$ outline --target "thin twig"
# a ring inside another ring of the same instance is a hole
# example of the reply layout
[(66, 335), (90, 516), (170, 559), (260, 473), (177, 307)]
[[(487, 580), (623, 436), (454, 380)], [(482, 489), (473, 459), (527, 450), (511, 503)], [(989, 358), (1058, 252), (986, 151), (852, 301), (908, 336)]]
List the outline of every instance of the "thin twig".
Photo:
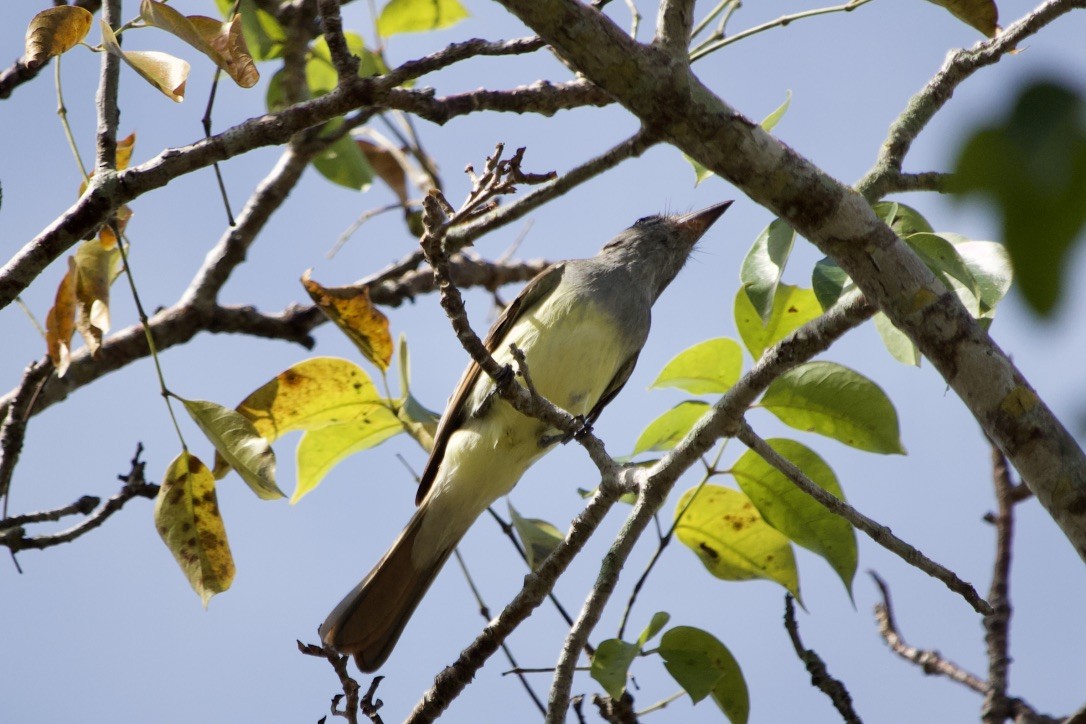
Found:
[(861, 720), (854, 710), (851, 697), (844, 683), (830, 675), (824, 662), (814, 650), (805, 648), (800, 637), (795, 612), (794, 600), (791, 594), (785, 594), (785, 605), (784, 623), (796, 653), (811, 676), (811, 683), (828, 696), (844, 722), (852, 724), (860, 724)]
[(875, 572), (869, 572), (881, 592), (882, 602), (875, 606), (875, 615), (878, 626), (879, 633), (893, 652), (902, 658), (919, 666), (925, 674), (944, 676), (982, 694), (987, 692), (987, 684), (983, 680), (942, 656), (939, 652), (932, 650), (922, 650), (911, 646), (903, 639), (896, 625), (887, 584)]
[[(501, 644), (502, 650), (526, 692), (541, 714), (545, 716), (546, 712), (545, 706), (528, 681), (507, 644), (504, 640)], [(480, 614), (485, 621), (489, 622), (491, 618), (489, 608), (486, 604), (467, 567), (458, 547), (454, 551), (454, 556), (479, 607)]]
[(13, 393), (0, 427), (0, 497), (3, 501), (3, 518), (7, 517), (11, 481), (25, 438), (27, 423), (34, 410), (36, 400), (53, 370), (53, 364), (46, 359), (40, 362), (32, 362), (26, 369), (20, 384)]
[(951, 590), (958, 594), (975, 610), (983, 615), (992, 614), (992, 606), (981, 598), (972, 585), (964, 581), (952, 571), (930, 559), (917, 549), (899, 538), (886, 527), (859, 512), (851, 505), (831, 494), (808, 478), (802, 471), (770, 446), (745, 421), (741, 423), (737, 437), (800, 489), (831, 512), (842, 517), (877, 543), (898, 556), (908, 563), (942, 582)]
[(992, 474), (997, 510), (993, 520), (996, 531), (996, 546), (991, 584), (988, 597), (993, 609), (992, 613), (984, 618), (984, 624), (988, 663), (988, 689), (982, 708), (982, 721), (986, 724), (1000, 724), (1011, 716), (1010, 705), (1007, 694), (1010, 663), (1009, 639), (1012, 610), (1009, 594), (1013, 536), (1015, 523), (1013, 493), (1015, 486), (1012, 480), (1007, 460), (998, 448), (992, 443)]

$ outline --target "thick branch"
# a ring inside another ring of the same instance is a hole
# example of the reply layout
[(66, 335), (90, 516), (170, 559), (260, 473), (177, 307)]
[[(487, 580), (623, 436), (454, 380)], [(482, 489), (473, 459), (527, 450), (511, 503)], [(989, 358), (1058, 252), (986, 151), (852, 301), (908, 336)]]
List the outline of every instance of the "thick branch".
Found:
[[(646, 126), (737, 186), (754, 200), (788, 221), (791, 226), (839, 263), (868, 298), (915, 342), (1019, 471), (1079, 553), (1086, 560), (1086, 455), (1009, 359), (927, 267), (874, 213), (864, 197), (832, 178), (720, 100), (685, 67), (669, 63), (660, 50), (636, 44), (607, 18), (572, 0), (500, 0), (586, 76), (640, 118)], [(1036, 15), (1047, 19), (1085, 4), (1086, 0), (1051, 0)], [(1027, 26), (1035, 30), (1043, 21), (1026, 20)]]

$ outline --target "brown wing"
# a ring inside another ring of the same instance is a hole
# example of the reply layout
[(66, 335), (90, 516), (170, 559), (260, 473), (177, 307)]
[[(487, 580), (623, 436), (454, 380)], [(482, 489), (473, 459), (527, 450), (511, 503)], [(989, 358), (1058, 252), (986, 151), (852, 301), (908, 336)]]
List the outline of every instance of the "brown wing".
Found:
[(605, 408), (624, 387), (632, 373), (638, 359), (640, 350), (638, 350), (621, 366), (598, 401), (586, 417), (586, 421), (590, 426), (595, 422)]
[[(421, 477), (415, 503), (420, 504), (432, 485), (443, 457), (451, 434), (460, 427), (469, 411), (465, 409), (467, 399), (481, 372), (480, 368), (473, 360), (463, 374), (438, 425), (431, 454)], [(507, 307), (493, 325), (484, 341), (485, 347), (493, 354), (514, 324), (522, 314), (535, 306), (553, 291), (560, 281), (566, 265), (561, 262), (547, 268), (531, 280)]]

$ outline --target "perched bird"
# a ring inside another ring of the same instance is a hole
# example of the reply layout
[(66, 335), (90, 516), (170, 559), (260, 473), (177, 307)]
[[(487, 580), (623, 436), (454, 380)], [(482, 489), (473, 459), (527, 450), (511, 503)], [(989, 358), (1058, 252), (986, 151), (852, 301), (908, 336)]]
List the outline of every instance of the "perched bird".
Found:
[[(512, 363), (511, 343), (522, 351), (537, 392), (590, 425), (627, 382), (649, 332), (652, 305), (684, 265), (696, 242), (729, 205), (729, 201), (686, 215), (644, 217), (607, 243), (595, 257), (553, 264), (528, 283), (495, 323), (484, 344), (500, 364)], [(361, 671), (374, 672), (386, 661), (408, 620), (454, 548), (480, 514), (500, 496), (508, 494), (526, 470), (553, 445), (555, 431), (541, 421), (522, 415), (494, 394), (494, 383), (473, 363), (465, 371), (438, 426), (433, 447), (418, 489), (418, 508), (399, 537), (363, 581), (333, 610), (319, 630), (324, 643), (337, 651), (353, 655)]]

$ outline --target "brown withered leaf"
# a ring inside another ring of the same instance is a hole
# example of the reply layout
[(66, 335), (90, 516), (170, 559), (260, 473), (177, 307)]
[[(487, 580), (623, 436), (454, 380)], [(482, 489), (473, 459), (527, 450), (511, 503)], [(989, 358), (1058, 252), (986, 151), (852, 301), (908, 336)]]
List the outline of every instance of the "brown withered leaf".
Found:
[(928, 0), (946, 9), (957, 18), (989, 37), (994, 37), (999, 30), (998, 21), (998, 9), (994, 0)]
[(179, 103), (184, 99), (185, 87), (190, 66), (186, 61), (158, 51), (128, 51), (122, 50), (112, 29), (105, 23), (100, 21), (104, 46), (107, 51), (119, 57), (141, 76), (174, 101)]
[(75, 330), (75, 317), (76, 301), (75, 286), (76, 274), (74, 258), (69, 258), (69, 268), (57, 289), (54, 304), (46, 316), (46, 330), (47, 352), (55, 368), (58, 377), (64, 377), (70, 362), (70, 343)]
[(307, 270), (300, 280), (315, 303), (355, 344), (366, 358), (383, 371), (387, 370), (392, 356), (393, 346), (388, 319), (370, 301), (368, 289), (364, 286), (324, 287), (310, 278), (311, 270)]
[(358, 146), (373, 170), (389, 187), (395, 194), (402, 204), (406, 204), (408, 200), (406, 172), (396, 155), (387, 149), (363, 139), (355, 139)]
[(38, 68), (50, 58), (64, 53), (83, 40), (89, 31), (93, 20), (92, 14), (84, 8), (65, 5), (44, 10), (33, 17), (26, 31), (24, 63), (29, 68)]
[(241, 17), (238, 13), (228, 22), (222, 22), (216, 19), (199, 15), (185, 16), (169, 5), (153, 0), (143, 0), (141, 4), (141, 16), (145, 22), (175, 35), (210, 58), (217, 66), (223, 70), (241, 87), (250, 88), (258, 82), (259, 74), (242, 34)]

